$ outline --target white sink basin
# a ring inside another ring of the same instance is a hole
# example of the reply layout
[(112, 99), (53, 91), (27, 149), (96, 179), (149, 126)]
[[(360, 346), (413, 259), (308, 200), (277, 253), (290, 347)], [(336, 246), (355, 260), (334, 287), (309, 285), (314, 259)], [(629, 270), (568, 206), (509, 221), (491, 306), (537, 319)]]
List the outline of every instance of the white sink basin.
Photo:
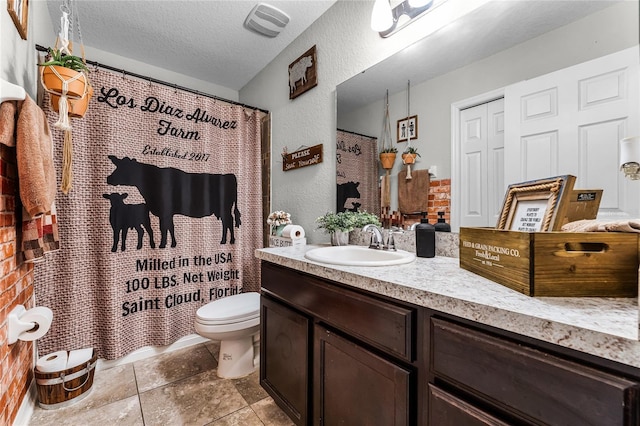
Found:
[(364, 246), (348, 245), (346, 246), (334, 246), (318, 248), (310, 250), (305, 254), (306, 258), (313, 261), (338, 265), (353, 266), (386, 266), (404, 264), (415, 261), (415, 254), (401, 250), (393, 251), (373, 249)]

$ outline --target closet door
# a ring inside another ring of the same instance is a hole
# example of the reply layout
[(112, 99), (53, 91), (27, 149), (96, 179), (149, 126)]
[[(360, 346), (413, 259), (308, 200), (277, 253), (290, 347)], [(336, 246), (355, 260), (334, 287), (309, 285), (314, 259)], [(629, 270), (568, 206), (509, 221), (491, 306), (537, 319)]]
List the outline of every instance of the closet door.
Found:
[(576, 189), (604, 189), (600, 211), (611, 215), (638, 214), (638, 190), (619, 172), (619, 140), (627, 136), (639, 135), (638, 54), (637, 48), (632, 48), (507, 87), (505, 93), (506, 129), (505, 166), (505, 177), (508, 184), (558, 175), (571, 174), (577, 176)]
[(495, 226), (502, 204), (504, 193), (504, 102), (502, 98), (494, 101), (460, 111), (461, 166), (461, 226)]

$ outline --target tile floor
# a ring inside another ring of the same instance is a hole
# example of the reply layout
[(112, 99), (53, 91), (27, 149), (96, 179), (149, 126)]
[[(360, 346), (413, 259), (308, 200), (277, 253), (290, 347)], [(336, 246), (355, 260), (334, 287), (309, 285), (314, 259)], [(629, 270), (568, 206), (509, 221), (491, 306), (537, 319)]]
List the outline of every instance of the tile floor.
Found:
[(219, 342), (209, 342), (116, 367), (96, 371), (92, 388), (84, 399), (67, 407), (48, 411), (37, 406), (28, 425), (38, 426), (51, 425), (151, 425), (264, 426), (294, 425), (259, 385), (258, 371), (245, 378), (227, 380), (218, 378), (216, 371)]

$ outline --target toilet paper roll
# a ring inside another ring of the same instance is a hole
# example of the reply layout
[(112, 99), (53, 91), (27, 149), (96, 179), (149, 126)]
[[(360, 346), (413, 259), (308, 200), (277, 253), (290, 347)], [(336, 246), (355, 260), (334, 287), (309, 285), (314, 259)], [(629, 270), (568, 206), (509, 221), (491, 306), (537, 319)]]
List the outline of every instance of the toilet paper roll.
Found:
[(73, 350), (69, 352), (68, 358), (66, 366), (66, 370), (72, 368), (82, 364), (86, 364), (93, 356), (93, 348), (85, 348), (83, 349)]
[(53, 372), (64, 371), (67, 367), (68, 356), (66, 351), (59, 351), (44, 356), (38, 359), (36, 363), (36, 369), (43, 373), (49, 373)]
[(294, 240), (300, 239), (305, 237), (305, 233), (304, 228), (298, 225), (294, 225), (290, 224), (285, 226), (282, 232), (282, 236)]
[(47, 333), (51, 325), (53, 317), (53, 312), (48, 308), (43, 306), (41, 307), (35, 307), (26, 311), (26, 312), (19, 317), (20, 324), (36, 323), (36, 327), (22, 332), (18, 335), (18, 340), (29, 341), (33, 341), (42, 337)]

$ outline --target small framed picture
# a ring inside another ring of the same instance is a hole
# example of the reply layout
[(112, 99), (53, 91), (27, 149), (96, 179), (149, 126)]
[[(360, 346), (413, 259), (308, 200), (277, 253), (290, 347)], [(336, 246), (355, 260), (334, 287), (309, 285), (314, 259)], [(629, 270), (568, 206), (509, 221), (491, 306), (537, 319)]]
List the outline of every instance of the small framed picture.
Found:
[(22, 39), (25, 40), (27, 39), (28, 6), (28, 0), (7, 0), (7, 8), (8, 12), (12, 19)]
[(414, 140), (418, 138), (418, 115), (413, 116), (404, 118), (397, 121), (397, 141), (398, 143), (407, 141), (409, 139)]
[(501, 214), (496, 229), (529, 232), (552, 231), (560, 230), (565, 218), (570, 201), (570, 197), (576, 177), (571, 175), (565, 175), (510, 185), (507, 190)]

